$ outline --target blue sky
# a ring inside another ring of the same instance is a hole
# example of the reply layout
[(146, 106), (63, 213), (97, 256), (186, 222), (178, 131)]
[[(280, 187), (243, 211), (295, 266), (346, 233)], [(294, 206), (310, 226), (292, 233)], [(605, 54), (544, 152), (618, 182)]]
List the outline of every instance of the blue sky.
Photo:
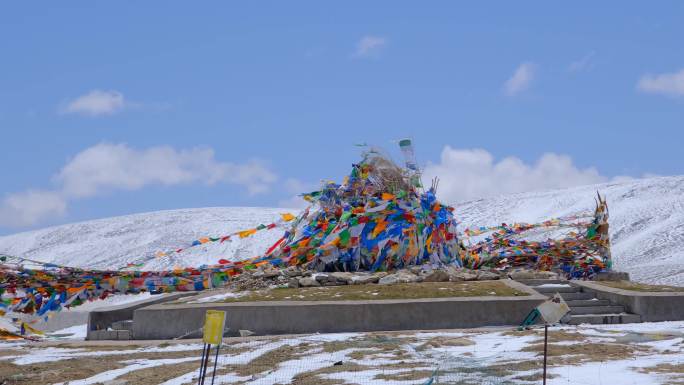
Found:
[[(3, 4), (0, 9), (0, 129), (3, 145), (0, 154), (0, 234), (74, 221), (160, 209), (214, 206), (291, 206), (296, 191), (315, 187), (321, 179), (341, 179), (360, 153), (353, 144), (367, 142), (394, 151), (398, 138), (413, 137), (417, 158), (427, 173), (445, 179), (447, 201), (458, 201), (503, 192), (551, 188), (648, 175), (682, 174), (681, 148), (684, 141), (684, 2), (664, 1), (646, 5), (638, 2), (498, 2), (465, 4), (461, 2), (356, 2), (121, 2), (86, 1), (66, 3)], [(457, 188), (472, 183), (481, 187), (474, 190)]]

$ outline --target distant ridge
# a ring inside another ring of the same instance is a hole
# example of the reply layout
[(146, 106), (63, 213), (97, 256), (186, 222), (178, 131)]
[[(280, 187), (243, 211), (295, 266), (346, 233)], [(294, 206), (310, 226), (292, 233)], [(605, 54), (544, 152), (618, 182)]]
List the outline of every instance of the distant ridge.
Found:
[[(504, 195), (456, 204), (456, 217), (461, 223), (460, 228), (478, 225), (519, 222), (538, 222), (548, 218), (569, 215), (593, 209), (596, 190), (607, 196), (610, 212), (610, 227), (615, 268), (629, 272), (634, 280), (651, 283), (684, 285), (684, 175), (633, 180), (565, 189)], [(0, 237), (0, 252), (72, 266), (104, 268), (118, 268), (159, 251), (181, 247), (202, 236), (216, 236), (272, 222), (283, 212), (295, 212), (291, 209), (228, 207), (162, 211), (122, 216), (58, 226), (40, 230)], [(144, 269), (169, 269), (175, 266), (193, 266), (216, 263), (218, 259), (226, 257), (248, 258), (262, 253), (282, 235), (282, 230), (263, 231), (250, 238), (228, 242), (202, 245), (173, 257), (153, 258), (145, 263)]]

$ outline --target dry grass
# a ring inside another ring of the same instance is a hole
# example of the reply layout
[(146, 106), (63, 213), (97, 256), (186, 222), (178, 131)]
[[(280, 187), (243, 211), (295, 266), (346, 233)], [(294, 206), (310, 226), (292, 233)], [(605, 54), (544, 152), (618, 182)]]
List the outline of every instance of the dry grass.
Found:
[(146, 385), (155, 385), (160, 384), (171, 379), (176, 378), (190, 372), (198, 370), (200, 363), (199, 361), (200, 357), (198, 355), (198, 360), (195, 361), (179, 363), (171, 365), (166, 365), (150, 368), (132, 371), (116, 379), (119, 380), (125, 384)]
[(375, 284), (298, 288), (278, 288), (255, 291), (243, 296), (234, 298), (226, 298), (223, 302), (283, 301), (327, 301), (360, 300), (405, 299), (439, 298), (485, 296), (526, 296), (530, 294), (512, 288), (500, 281), (465, 281), (463, 282), (436, 282), (408, 283), (389, 285), (379, 285)]
[(232, 368), (234, 372), (241, 376), (246, 376), (258, 374), (276, 368), (280, 363), (291, 360), (303, 358), (308, 353), (311, 348), (308, 344), (302, 344), (295, 346), (285, 345), (267, 352), (251, 361), (245, 365), (236, 365)]
[(673, 286), (657, 285), (651, 285), (629, 281), (595, 281), (595, 283), (619, 289), (643, 292), (684, 292), (684, 287)]
[(50, 384), (86, 378), (105, 371), (124, 367), (125, 365), (115, 361), (107, 360), (97, 357), (81, 357), (77, 359), (73, 359), (51, 362), (46, 362), (29, 365), (15, 365), (8, 361), (0, 361), (0, 384), (7, 385), (33, 385)]
[(431, 370), (414, 370), (408, 371), (395, 373), (379, 374), (375, 376), (375, 379), (383, 380), (388, 381), (412, 381), (426, 379), (432, 375), (433, 371)]
[[(568, 345), (548, 344), (548, 355), (550, 365), (571, 365), (589, 362), (595, 362), (627, 359), (635, 356), (639, 352), (647, 352), (649, 348), (636, 345), (622, 345), (624, 344), (577, 342), (579, 343)], [(543, 343), (526, 346), (520, 351), (537, 352), (539, 356), (543, 356)]]
[(470, 346), (475, 344), (472, 340), (462, 337), (433, 337), (427, 341), (416, 348), (417, 351), (422, 351), (435, 348), (450, 346)]

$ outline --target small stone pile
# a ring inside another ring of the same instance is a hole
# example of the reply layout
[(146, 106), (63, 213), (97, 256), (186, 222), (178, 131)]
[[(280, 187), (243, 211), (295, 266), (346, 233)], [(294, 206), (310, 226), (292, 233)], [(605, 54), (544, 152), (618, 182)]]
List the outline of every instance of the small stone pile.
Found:
[(245, 272), (231, 282), (231, 288), (239, 291), (246, 290), (257, 290), (275, 286), (292, 288), (371, 284), (389, 285), (400, 283), (435, 282), (482, 281), (504, 279), (552, 279), (557, 278), (559, 274), (552, 272), (521, 269), (510, 271), (488, 270), (484, 269), (474, 270), (452, 266), (444, 266), (437, 268), (418, 266), (387, 272), (319, 272), (303, 269), (297, 265), (281, 269), (266, 265), (255, 270)]

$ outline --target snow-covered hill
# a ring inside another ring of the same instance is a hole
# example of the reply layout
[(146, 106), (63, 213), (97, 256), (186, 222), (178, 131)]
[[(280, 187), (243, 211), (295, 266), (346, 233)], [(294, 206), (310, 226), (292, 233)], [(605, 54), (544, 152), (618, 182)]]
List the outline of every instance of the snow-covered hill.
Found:
[(503, 222), (539, 222), (547, 218), (565, 216), (593, 209), (596, 190), (607, 197), (610, 215), (609, 221), (614, 269), (629, 272), (633, 280), (651, 283), (684, 285), (684, 176), (641, 179), (624, 182), (582, 186), (568, 189), (523, 193), (478, 200), (459, 204), (455, 212), (464, 225), (493, 225)]
[(198, 266), (204, 264), (216, 264), (220, 258), (232, 259), (236, 258), (243, 259), (261, 254), (282, 236), (282, 229), (263, 230), (248, 238), (204, 244), (167, 257), (156, 258), (154, 253), (185, 247), (197, 239), (207, 236), (216, 237), (274, 222), (285, 212), (296, 213), (297, 210), (270, 208), (226, 207), (173, 210), (122, 216), (64, 225), (39, 230), (0, 237), (0, 253), (19, 256), (63, 265), (104, 269), (117, 269), (129, 263), (145, 262), (143, 269), (148, 270), (170, 269), (176, 266)]
[[(616, 269), (629, 272), (635, 280), (652, 283), (684, 285), (684, 176), (643, 179), (558, 190), (507, 195), (456, 204), (456, 215), (463, 226), (492, 225), (504, 222), (538, 222), (548, 218), (568, 215), (593, 209), (596, 190), (607, 196), (611, 215), (610, 226)], [(217, 236), (273, 222), (281, 213), (293, 210), (269, 208), (202, 208), (145, 213), (53, 227), (41, 230), (0, 237), (0, 252), (68, 265), (101, 268), (118, 268), (129, 262), (136, 262), (159, 251), (185, 246), (193, 240), (203, 236)], [(172, 267), (215, 263), (221, 258), (244, 258), (260, 254), (280, 237), (281, 230), (259, 231), (255, 236), (230, 242), (209, 244), (197, 247), (176, 256), (149, 260), (144, 269), (167, 269)]]

